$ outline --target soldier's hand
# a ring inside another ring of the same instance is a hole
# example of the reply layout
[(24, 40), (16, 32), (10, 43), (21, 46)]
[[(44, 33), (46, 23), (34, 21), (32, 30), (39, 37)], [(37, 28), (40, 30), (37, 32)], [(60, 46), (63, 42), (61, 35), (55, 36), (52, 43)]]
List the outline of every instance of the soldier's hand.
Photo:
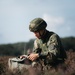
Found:
[(20, 59), (26, 58), (26, 55), (22, 55), (21, 54)]
[(28, 57), (28, 59), (32, 61), (36, 60), (39, 56), (36, 52), (36, 55), (35, 53), (31, 53)]

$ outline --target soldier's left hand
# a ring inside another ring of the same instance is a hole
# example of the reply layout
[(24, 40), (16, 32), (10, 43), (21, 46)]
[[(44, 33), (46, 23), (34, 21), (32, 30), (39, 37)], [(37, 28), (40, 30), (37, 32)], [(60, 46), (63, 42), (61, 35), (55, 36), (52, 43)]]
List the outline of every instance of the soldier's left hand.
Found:
[(28, 56), (28, 59), (32, 61), (36, 60), (39, 56), (38, 54), (32, 53)]

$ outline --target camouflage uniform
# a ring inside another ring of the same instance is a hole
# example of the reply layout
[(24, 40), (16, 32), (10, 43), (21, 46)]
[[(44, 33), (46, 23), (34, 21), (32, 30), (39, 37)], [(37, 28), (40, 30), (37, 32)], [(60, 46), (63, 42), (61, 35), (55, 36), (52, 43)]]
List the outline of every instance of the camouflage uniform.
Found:
[[(45, 64), (49, 64), (53, 65), (58, 64), (59, 61), (61, 61), (59, 62), (64, 61), (65, 56), (66, 58), (64, 48), (62, 46), (59, 36), (53, 32), (46, 31), (46, 32), (45, 36), (41, 39), (39, 39), (37, 38), (34, 43), (34, 47), (33, 52), (38, 53), (39, 53), (40, 58), (39, 56), (39, 58), (46, 59), (44, 60)], [(41, 50), (41, 51), (38, 50), (42, 49)]]
[(43, 29), (45, 29), (46, 31), (46, 34), (40, 39), (36, 38), (35, 42), (34, 43), (34, 47), (33, 52), (38, 53), (39, 54), (39, 58), (45, 59), (44, 60), (45, 64), (49, 64), (53, 65), (58, 63), (59, 62), (64, 61), (64, 58), (66, 58), (66, 54), (63, 47), (61, 43), (61, 41), (59, 37), (56, 33), (52, 32), (50, 32), (47, 30), (46, 29), (47, 25), (47, 24), (43, 19), (39, 18), (36, 18), (30, 22), (29, 29), (30, 31), (35, 32), (37, 31), (38, 32)]

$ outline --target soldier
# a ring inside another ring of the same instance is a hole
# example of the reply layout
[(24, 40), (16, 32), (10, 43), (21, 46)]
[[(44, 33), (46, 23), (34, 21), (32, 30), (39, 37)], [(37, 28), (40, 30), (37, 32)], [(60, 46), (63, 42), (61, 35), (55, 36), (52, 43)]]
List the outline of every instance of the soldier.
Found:
[(62, 45), (60, 38), (56, 33), (49, 31), (46, 29), (47, 25), (47, 23), (45, 22), (46, 21), (41, 18), (37, 18), (33, 19), (30, 23), (29, 28), (29, 30), (35, 34), (36, 38), (35, 42), (34, 40), (34, 46), (33, 51), (30, 55), (29, 53), (28, 59), (32, 61), (34, 61), (38, 59), (39, 59), (43, 60), (45, 65), (50, 64), (48, 65), (54, 66), (58, 64), (59, 63), (64, 62), (64, 61), (66, 57), (66, 53)]
[(44, 64), (49, 64), (53, 66), (58, 64), (59, 63), (64, 62), (64, 61), (66, 57), (66, 53), (62, 45), (60, 38), (56, 33), (49, 31), (46, 29), (47, 25), (47, 23), (45, 22), (46, 21), (41, 18), (37, 18), (33, 19), (30, 23), (29, 28), (29, 30), (35, 34), (36, 38), (36, 40), (34, 42), (34, 46), (33, 53), (32, 53), (28, 56), (28, 60), (29, 58), (32, 62), (33, 61), (39, 58), (45, 59), (44, 60)]

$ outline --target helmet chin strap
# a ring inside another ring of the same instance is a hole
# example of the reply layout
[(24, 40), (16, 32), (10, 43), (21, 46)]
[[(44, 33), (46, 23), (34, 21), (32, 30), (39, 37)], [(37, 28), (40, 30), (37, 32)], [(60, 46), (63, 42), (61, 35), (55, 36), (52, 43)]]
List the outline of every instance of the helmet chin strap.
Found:
[(39, 35), (42, 37), (39, 39), (43, 38), (46, 32), (46, 31), (45, 29), (41, 35), (40, 31), (39, 30)]

